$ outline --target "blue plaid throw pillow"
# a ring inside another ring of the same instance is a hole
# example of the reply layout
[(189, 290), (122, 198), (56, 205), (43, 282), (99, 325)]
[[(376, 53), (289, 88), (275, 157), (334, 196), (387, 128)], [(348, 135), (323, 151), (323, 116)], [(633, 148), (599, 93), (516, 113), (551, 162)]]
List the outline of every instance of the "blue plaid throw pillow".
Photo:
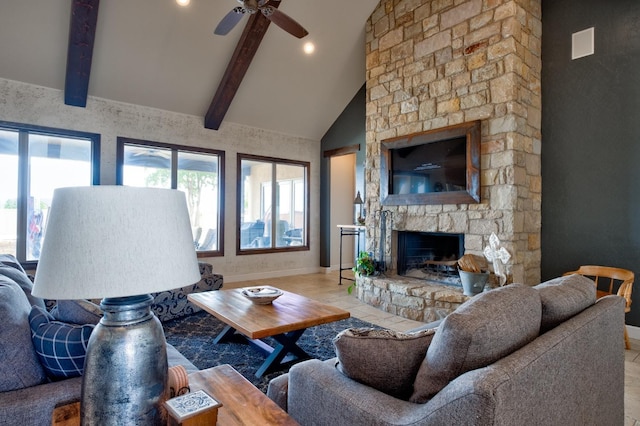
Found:
[(53, 379), (60, 379), (81, 376), (83, 372), (84, 363), (88, 342), (95, 325), (83, 325), (69, 324), (58, 321), (45, 310), (37, 306), (33, 306), (29, 316), (32, 339), (38, 357), (48, 376)]

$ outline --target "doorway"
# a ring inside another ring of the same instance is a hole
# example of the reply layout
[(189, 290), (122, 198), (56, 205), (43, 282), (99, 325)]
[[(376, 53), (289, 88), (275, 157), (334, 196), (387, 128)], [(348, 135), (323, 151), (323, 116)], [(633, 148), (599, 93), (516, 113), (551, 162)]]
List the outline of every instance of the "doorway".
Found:
[[(349, 154), (330, 157), (330, 219), (329, 223), (330, 237), (330, 266), (331, 270), (338, 270), (340, 263), (340, 233), (338, 225), (354, 224), (355, 212), (354, 200), (355, 196), (355, 175), (356, 153)], [(345, 237), (343, 240), (343, 256), (342, 263), (343, 267), (349, 267), (354, 264), (355, 254), (355, 241), (353, 237)]]

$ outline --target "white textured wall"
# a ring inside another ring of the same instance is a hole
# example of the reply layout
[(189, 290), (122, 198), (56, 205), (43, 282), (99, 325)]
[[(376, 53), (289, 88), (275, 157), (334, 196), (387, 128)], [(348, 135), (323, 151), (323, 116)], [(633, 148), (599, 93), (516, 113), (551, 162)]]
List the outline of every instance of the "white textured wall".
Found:
[[(319, 213), (319, 192), (320, 142), (225, 122), (218, 131), (204, 129), (203, 117), (185, 115), (146, 107), (90, 97), (86, 109), (64, 105), (63, 91), (0, 79), (0, 121), (5, 121), (64, 129), (97, 133), (101, 135), (101, 184), (115, 184), (116, 166), (116, 147), (117, 137), (126, 137), (189, 146), (211, 148), (225, 151), (225, 194), (224, 257), (202, 259), (214, 264), (214, 271), (224, 274), (225, 282), (319, 271)], [(237, 152), (311, 162), (310, 203), (310, 250), (297, 252), (236, 256), (236, 165)]]

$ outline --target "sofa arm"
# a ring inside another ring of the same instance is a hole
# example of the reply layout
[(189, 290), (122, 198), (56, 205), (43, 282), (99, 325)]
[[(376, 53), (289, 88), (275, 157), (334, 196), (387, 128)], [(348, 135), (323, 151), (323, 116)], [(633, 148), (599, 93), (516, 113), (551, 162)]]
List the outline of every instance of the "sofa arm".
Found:
[(287, 401), (288, 393), (288, 388), (289, 374), (285, 373), (280, 376), (276, 377), (269, 382), (267, 390), (267, 396), (273, 401), (281, 408), (285, 411), (288, 411)]
[[(288, 389), (280, 383), (287, 375), (276, 378), (270, 398), (282, 398), (279, 392), (286, 392), (288, 413), (302, 425), (330, 425), (345, 424), (357, 426), (380, 425), (388, 426), (393, 425), (491, 424), (493, 419), (494, 403), (492, 395), (494, 381), (503, 382), (507, 377), (500, 373), (495, 374), (490, 378), (479, 370), (466, 373), (458, 378), (425, 404), (417, 404), (402, 400), (376, 390), (346, 377), (335, 368), (336, 358), (325, 361), (311, 360), (292, 366), (288, 375)], [(479, 374), (490, 383), (485, 385), (477, 376)]]
[(179, 366), (183, 366), (188, 374), (199, 371), (199, 369), (172, 345), (166, 342), (167, 358), (169, 368), (170, 367)]
[(398, 399), (350, 379), (335, 369), (336, 358), (325, 361), (311, 360), (294, 365), (289, 372), (287, 405), (289, 414), (301, 424), (316, 425), (335, 425), (339, 424), (358, 425), (386, 425), (421, 424), (430, 411), (427, 405), (416, 404)]
[(47, 383), (18, 390), (0, 393), (0, 426), (19, 425), (46, 425), (51, 424), (53, 411), (56, 406), (80, 400), (82, 378), (78, 377), (57, 382)]

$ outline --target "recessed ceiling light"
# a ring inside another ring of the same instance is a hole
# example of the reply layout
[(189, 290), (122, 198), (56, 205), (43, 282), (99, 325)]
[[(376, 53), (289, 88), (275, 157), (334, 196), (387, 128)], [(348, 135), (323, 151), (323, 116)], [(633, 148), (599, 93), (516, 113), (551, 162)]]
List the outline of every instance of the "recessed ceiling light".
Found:
[(303, 49), (305, 53), (310, 55), (311, 54), (315, 51), (315, 45), (311, 42), (307, 42), (306, 44), (305, 42)]
[(176, 3), (181, 6), (188, 6), (190, 4), (190, 0), (176, 0)]

